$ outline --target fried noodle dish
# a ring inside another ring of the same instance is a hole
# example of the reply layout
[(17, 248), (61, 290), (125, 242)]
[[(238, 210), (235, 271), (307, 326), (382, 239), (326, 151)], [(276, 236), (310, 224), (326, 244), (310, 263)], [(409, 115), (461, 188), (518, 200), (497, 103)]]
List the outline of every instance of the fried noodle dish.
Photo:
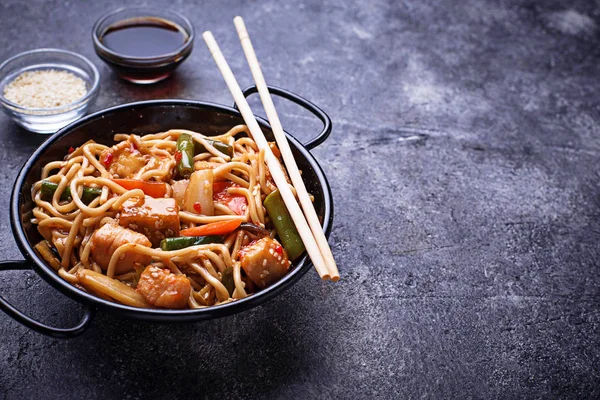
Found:
[[(282, 279), (290, 269), (291, 263), (304, 252), (304, 247), (265, 163), (265, 154), (248, 135), (246, 125), (240, 125), (219, 136), (208, 137), (196, 132), (176, 129), (142, 136), (123, 134), (115, 134), (116, 145), (109, 147), (91, 140), (76, 148), (71, 147), (63, 160), (48, 163), (43, 169), (41, 179), (32, 186), (32, 198), (35, 203), (32, 221), (44, 239), (35, 246), (36, 250), (62, 278), (79, 288), (103, 299), (134, 307), (178, 309), (207, 307), (244, 298)], [(274, 155), (281, 157), (275, 143), (269, 143)]]

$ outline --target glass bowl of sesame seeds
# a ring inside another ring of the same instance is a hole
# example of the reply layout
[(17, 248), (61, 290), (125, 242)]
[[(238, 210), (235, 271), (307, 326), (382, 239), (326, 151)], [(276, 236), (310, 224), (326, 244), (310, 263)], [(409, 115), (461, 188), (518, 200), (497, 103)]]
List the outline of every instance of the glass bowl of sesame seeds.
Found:
[(97, 68), (86, 58), (76, 53), (59, 49), (36, 49), (13, 56), (0, 65), (0, 103), (4, 112), (10, 116), (15, 122), (31, 132), (50, 134), (83, 116), (97, 96), (99, 89), (99, 74)]

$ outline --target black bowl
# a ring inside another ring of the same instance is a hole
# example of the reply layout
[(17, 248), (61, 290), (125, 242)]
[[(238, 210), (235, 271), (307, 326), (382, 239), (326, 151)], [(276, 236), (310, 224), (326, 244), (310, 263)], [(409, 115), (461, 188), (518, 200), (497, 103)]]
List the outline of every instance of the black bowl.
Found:
[[(79, 145), (90, 139), (112, 146), (114, 133), (133, 133), (142, 135), (177, 128), (195, 130), (211, 136), (221, 134), (244, 121), (236, 109), (211, 103), (180, 100), (157, 100), (126, 104), (101, 111), (84, 118), (62, 129), (46, 141), (26, 162), (18, 176), (12, 194), (10, 211), (12, 227), (17, 243), (26, 260), (0, 263), (0, 269), (26, 269), (31, 265), (40, 276), (58, 290), (76, 301), (85, 305), (89, 308), (78, 327), (63, 329), (50, 327), (31, 319), (14, 308), (0, 296), (0, 308), (19, 321), (34, 330), (55, 337), (70, 337), (82, 333), (87, 327), (97, 309), (129, 318), (158, 322), (186, 322), (210, 319), (237, 313), (264, 303), (292, 285), (311, 268), (311, 261), (305, 253), (283, 279), (269, 287), (244, 299), (221, 305), (201, 309), (179, 310), (141, 309), (107, 301), (76, 288), (62, 279), (32, 248), (42, 239), (35, 226), (30, 222), (33, 203), (31, 199), (31, 187), (40, 177), (43, 166), (51, 161), (62, 159), (70, 147)], [(271, 87), (271, 91), (302, 105), (317, 115), (326, 124), (323, 130), (314, 140), (304, 145), (288, 134), (294, 156), (302, 172), (307, 189), (315, 197), (314, 204), (318, 215), (322, 221), (326, 236), (330, 233), (333, 217), (333, 203), (329, 184), (320, 166), (308, 150), (324, 141), (331, 131), (330, 119), (313, 104), (289, 92)], [(273, 141), (273, 134), (265, 120), (257, 118), (267, 138)], [(253, 92), (252, 88), (246, 92)]]

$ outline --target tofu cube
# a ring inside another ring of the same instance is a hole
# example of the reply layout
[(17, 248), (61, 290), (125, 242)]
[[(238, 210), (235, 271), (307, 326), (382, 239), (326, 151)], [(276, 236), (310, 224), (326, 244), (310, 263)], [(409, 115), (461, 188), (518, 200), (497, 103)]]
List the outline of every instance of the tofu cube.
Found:
[(131, 229), (144, 235), (151, 241), (153, 247), (158, 247), (162, 239), (179, 235), (180, 222), (179, 217), (179, 207), (175, 199), (171, 198), (154, 198), (146, 195), (142, 202), (135, 198), (127, 201), (123, 204), (120, 211), (119, 224), (124, 227)]

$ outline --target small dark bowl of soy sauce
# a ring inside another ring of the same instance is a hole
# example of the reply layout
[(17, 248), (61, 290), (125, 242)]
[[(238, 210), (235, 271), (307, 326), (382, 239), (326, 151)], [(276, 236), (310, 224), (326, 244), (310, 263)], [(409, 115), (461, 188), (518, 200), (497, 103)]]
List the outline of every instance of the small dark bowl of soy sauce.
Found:
[(177, 12), (142, 6), (137, 7), (125, 7), (114, 10), (102, 16), (95, 24), (92, 34), (97, 55), (110, 66), (119, 76), (128, 81), (140, 84), (151, 84), (167, 78), (192, 52), (194, 37), (194, 30), (190, 21), (184, 16)]

